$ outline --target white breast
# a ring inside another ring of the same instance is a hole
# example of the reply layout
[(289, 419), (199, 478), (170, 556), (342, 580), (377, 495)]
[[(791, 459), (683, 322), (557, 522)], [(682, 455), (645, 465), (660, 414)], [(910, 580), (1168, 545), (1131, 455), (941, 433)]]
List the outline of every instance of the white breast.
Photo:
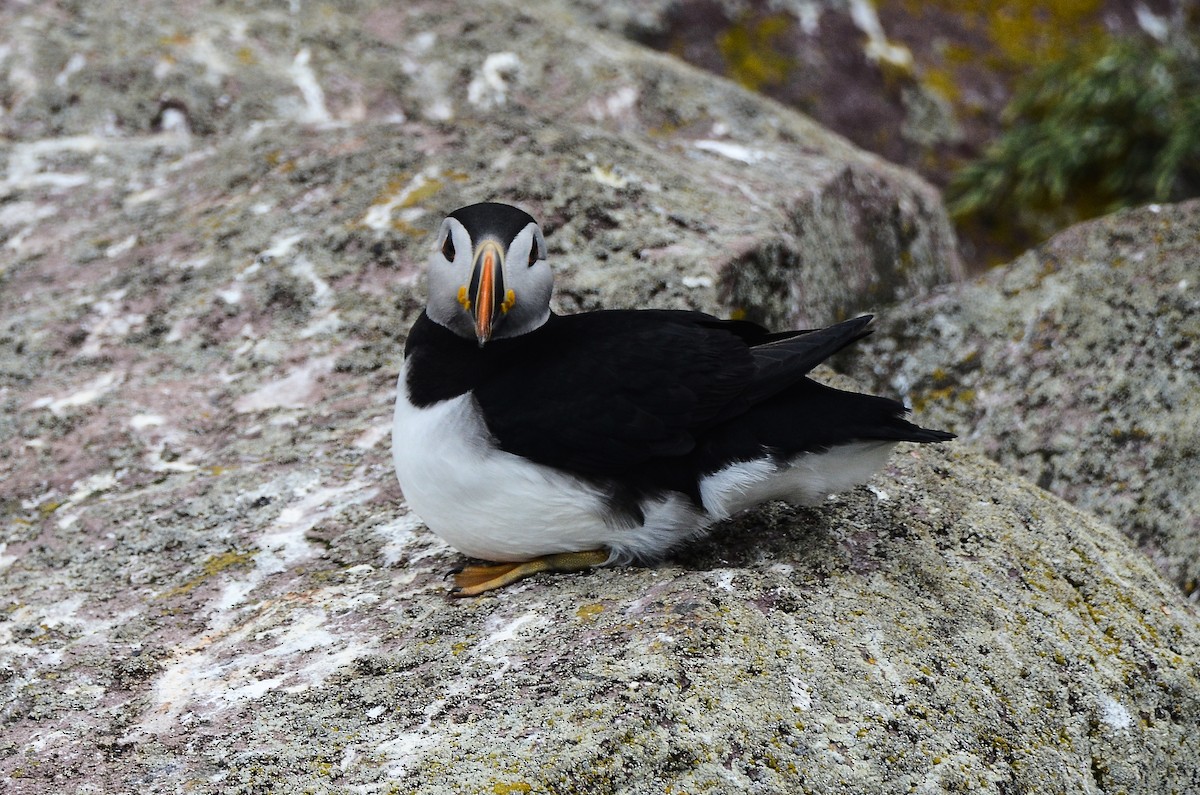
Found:
[(600, 490), (577, 478), (498, 449), (489, 434), (472, 397), (467, 394), (420, 409), (410, 402), (405, 384), (407, 363), (400, 374), (393, 429), (393, 460), (408, 505), (440, 537), (468, 556), (497, 561), (518, 561), (553, 553), (610, 548), (613, 560), (655, 556), (702, 526), (702, 516), (682, 498), (672, 496), (642, 505), (648, 519), (644, 527), (633, 527), (613, 517)]

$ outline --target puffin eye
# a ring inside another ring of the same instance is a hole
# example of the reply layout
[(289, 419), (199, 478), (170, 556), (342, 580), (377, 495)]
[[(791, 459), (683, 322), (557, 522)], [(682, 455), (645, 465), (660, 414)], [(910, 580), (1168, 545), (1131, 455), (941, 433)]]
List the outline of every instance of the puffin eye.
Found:
[(529, 267), (531, 267), (538, 261), (539, 257), (538, 246), (535, 240), (531, 246), (528, 263)]
[(455, 249), (452, 238), (452, 234), (448, 232), (446, 236), (445, 241), (442, 247), (442, 255), (449, 261), (453, 261), (455, 257)]

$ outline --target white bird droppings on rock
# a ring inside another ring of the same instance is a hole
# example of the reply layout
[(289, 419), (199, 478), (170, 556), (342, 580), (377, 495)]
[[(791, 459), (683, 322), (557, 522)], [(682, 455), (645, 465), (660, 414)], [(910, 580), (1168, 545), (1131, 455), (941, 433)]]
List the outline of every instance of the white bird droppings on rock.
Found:
[(621, 175), (612, 168), (597, 165), (593, 165), (589, 173), (593, 180), (600, 184), (618, 189), (624, 187), (628, 184), (628, 179)]
[(279, 409), (297, 409), (306, 407), (313, 401), (318, 390), (320, 378), (332, 371), (335, 359), (332, 355), (318, 358), (298, 367), (285, 377), (268, 383), (235, 401), (234, 408), (237, 413), (247, 413)]
[(802, 712), (810, 710), (812, 706), (812, 699), (810, 691), (796, 676), (789, 676), (789, 688), (792, 704), (794, 708)]
[(1101, 719), (1110, 727), (1117, 730), (1128, 728), (1132, 722), (1132, 718), (1129, 712), (1122, 704), (1106, 694), (1102, 694), (1099, 699), (1099, 703), (1101, 714)]
[(498, 681), (504, 678), (505, 674), (517, 664), (512, 655), (504, 653), (505, 649), (517, 639), (519, 631), (526, 627), (539, 627), (549, 623), (548, 618), (529, 611), (511, 620), (497, 619), (490, 619), (484, 628), (492, 633), (477, 645), (481, 659), (497, 666), (491, 675), (492, 679)]
[(304, 112), (300, 114), (299, 121), (306, 123), (326, 123), (334, 120), (326, 106), (324, 92), (311, 65), (311, 50), (305, 46), (296, 54), (291, 67), (290, 74), (304, 101)]
[(86, 405), (93, 402), (113, 389), (121, 380), (120, 374), (114, 371), (110, 371), (89, 382), (77, 391), (60, 398), (56, 398), (48, 396), (37, 399), (31, 404), (31, 408), (46, 408), (56, 415), (60, 415), (67, 409)]
[(468, 101), (473, 105), (482, 109), (489, 109), (506, 105), (510, 81), (520, 77), (521, 61), (514, 52), (497, 52), (487, 56), (478, 73), (468, 85)]
[(384, 198), (378, 199), (369, 207), (361, 222), (365, 226), (379, 233), (391, 231), (393, 227), (393, 214), (398, 209), (410, 211), (404, 218), (405, 223), (411, 223), (424, 214), (424, 209), (419, 207), (409, 207), (411, 203), (427, 189), (431, 189), (440, 181), (441, 173), (436, 169), (427, 169), (414, 177), (398, 190)]
[(905, 45), (893, 43), (887, 39), (877, 12), (873, 4), (867, 0), (850, 0), (850, 15), (854, 23), (868, 37), (864, 53), (872, 62), (883, 62), (905, 70), (911, 69), (913, 64), (912, 52)]
[(618, 119), (630, 115), (636, 108), (639, 92), (636, 86), (622, 86), (607, 96), (594, 98), (587, 103), (587, 109), (592, 118), (597, 121), (602, 121), (607, 118)]
[(390, 422), (380, 422), (380, 423), (369, 427), (356, 437), (352, 443), (352, 446), (357, 449), (367, 450), (373, 448), (384, 438), (390, 433)]
[(723, 141), (707, 139), (702, 139), (692, 142), (694, 147), (703, 151), (714, 153), (732, 160), (748, 164), (755, 164), (768, 158), (768, 154), (762, 150), (727, 141)]
[(129, 251), (134, 248), (138, 241), (138, 234), (132, 234), (122, 240), (107, 247), (104, 251), (105, 256), (109, 258), (117, 257)]
[(713, 573), (716, 575), (715, 584), (718, 588), (731, 593), (735, 590), (733, 583), (736, 572), (730, 569), (725, 569)]

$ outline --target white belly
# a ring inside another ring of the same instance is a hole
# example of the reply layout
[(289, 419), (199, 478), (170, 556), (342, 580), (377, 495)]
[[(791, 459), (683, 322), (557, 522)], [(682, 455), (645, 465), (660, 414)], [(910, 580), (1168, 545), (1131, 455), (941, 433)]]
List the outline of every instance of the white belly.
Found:
[(612, 516), (603, 494), (594, 486), (564, 473), (495, 448), (470, 394), (418, 409), (409, 401), (405, 384), (407, 365), (401, 370), (393, 429), (393, 460), (407, 503), (432, 531), (466, 555), (493, 561), (517, 561), (554, 553), (609, 548), (613, 560), (655, 556), (703, 527), (703, 516), (679, 496), (643, 504), (647, 522), (639, 528)]
[(710, 524), (768, 500), (779, 499), (796, 504), (816, 504), (826, 495), (862, 484), (885, 463), (893, 442), (853, 442), (822, 453), (802, 454), (783, 467), (767, 458), (732, 464), (703, 478), (699, 485), (704, 509), (697, 508), (684, 495), (672, 493), (640, 503), (645, 522), (633, 525), (627, 517), (613, 515), (601, 490), (588, 482), (498, 449), (469, 393), (422, 409), (409, 402), (406, 385), (407, 362), (400, 373), (393, 429), (392, 452), (397, 475), (408, 504), (435, 534), (466, 555), (492, 561), (520, 561), (554, 553), (609, 549), (610, 562), (657, 559), (679, 543), (703, 533)]

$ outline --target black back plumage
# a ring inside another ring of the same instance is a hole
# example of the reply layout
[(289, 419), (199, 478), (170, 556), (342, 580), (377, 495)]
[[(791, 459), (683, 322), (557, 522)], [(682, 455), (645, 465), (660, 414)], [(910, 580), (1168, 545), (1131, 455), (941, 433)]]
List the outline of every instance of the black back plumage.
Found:
[(616, 310), (552, 317), (534, 332), (479, 347), (422, 316), (412, 330), (405, 351), (411, 362), (407, 384), (411, 398), (419, 407), (471, 392), (495, 441), (503, 450), (599, 481), (635, 479), (647, 489), (670, 488), (696, 497), (699, 478), (737, 460), (752, 460), (765, 454), (788, 457), (857, 440), (944, 441), (954, 435), (922, 429), (904, 419), (905, 408), (895, 400), (839, 391), (805, 377), (821, 361), (870, 332), (868, 315), (815, 331), (772, 333), (746, 321), (725, 321), (697, 312), (657, 310)]

